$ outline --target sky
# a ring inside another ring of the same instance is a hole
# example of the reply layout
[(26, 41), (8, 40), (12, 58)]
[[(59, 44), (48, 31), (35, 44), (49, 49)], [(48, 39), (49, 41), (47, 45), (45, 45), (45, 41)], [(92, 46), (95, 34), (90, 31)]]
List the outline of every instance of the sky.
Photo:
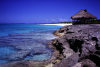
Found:
[(98, 19), (100, 19), (100, 0), (0, 0), (0, 23), (45, 23), (60, 22), (66, 22), (71, 21), (71, 18), (70, 17), (76, 13), (80, 11), (80, 9), (87, 9), (87, 11), (91, 13), (96, 16), (97, 16)]

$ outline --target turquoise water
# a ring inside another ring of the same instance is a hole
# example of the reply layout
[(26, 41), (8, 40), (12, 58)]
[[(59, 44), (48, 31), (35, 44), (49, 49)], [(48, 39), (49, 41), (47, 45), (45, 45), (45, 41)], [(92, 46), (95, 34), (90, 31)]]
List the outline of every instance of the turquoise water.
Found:
[(0, 36), (4, 36), (9, 34), (18, 33), (25, 33), (31, 31), (43, 31), (56, 30), (61, 27), (59, 26), (50, 25), (46, 25), (32, 24), (0, 24)]
[(55, 38), (55, 37), (52, 33), (56, 30), (62, 27), (60, 26), (45, 25), (33, 24), (0, 24), (0, 64), (14, 61), (29, 60), (38, 60), (36, 61), (46, 60), (50, 58), (52, 53), (52, 50), (47, 47), (47, 44), (50, 40)]

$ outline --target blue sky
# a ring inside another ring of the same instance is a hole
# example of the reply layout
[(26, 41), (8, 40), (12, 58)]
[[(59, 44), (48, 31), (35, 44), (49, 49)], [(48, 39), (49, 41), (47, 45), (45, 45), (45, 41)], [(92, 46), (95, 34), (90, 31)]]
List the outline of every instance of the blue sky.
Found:
[(88, 11), (89, 12), (98, 17), (99, 20), (100, 18), (100, 0), (0, 0), (0, 23), (43, 23), (58, 22), (70, 21), (71, 20), (70, 17), (76, 13), (81, 9), (87, 9)]

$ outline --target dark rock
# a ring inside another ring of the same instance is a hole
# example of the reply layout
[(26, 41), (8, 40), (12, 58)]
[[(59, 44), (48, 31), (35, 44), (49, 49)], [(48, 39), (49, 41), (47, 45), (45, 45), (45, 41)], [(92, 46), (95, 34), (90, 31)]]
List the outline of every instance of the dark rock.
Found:
[(88, 59), (83, 60), (81, 61), (82, 63), (81, 62), (82, 66), (83, 67), (96, 67), (96, 64), (92, 61)]

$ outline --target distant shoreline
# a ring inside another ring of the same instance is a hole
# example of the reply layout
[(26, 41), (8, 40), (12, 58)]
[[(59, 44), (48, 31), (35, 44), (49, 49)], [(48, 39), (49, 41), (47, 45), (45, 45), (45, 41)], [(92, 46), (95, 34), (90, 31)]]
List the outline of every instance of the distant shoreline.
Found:
[(72, 25), (72, 23), (0, 23), (1, 24), (32, 24), (45, 25), (52, 25), (59, 26), (63, 26)]
[(40, 24), (43, 25), (51, 25), (62, 26), (72, 25), (72, 23), (58, 23), (54, 24), (50, 23), (51, 24), (47, 23), (49, 24)]

